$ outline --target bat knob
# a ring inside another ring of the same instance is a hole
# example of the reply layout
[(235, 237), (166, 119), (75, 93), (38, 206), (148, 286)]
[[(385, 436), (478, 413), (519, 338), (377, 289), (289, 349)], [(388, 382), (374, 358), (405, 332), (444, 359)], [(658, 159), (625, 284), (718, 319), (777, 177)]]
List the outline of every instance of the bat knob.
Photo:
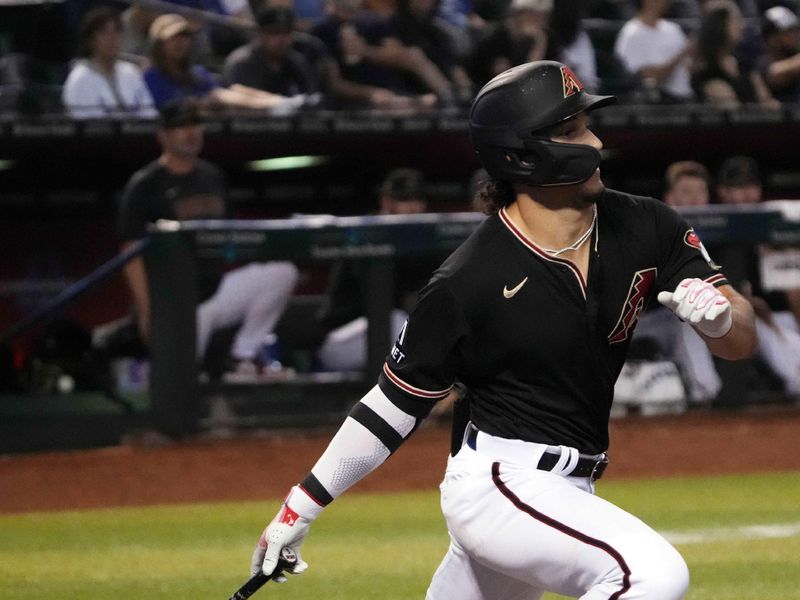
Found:
[(297, 562), (297, 555), (290, 547), (283, 547), (280, 552), (280, 557), (276, 566), (270, 578), (274, 579), (282, 574), (284, 570), (294, 567)]

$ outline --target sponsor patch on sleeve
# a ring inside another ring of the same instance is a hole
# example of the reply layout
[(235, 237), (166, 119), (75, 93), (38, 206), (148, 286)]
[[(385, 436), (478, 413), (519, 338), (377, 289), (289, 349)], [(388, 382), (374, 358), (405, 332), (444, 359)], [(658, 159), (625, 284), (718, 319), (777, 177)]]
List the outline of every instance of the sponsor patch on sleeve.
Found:
[(721, 270), (721, 266), (714, 262), (702, 242), (698, 234), (697, 234), (692, 227), (686, 231), (684, 238), (684, 243), (689, 246), (696, 249), (700, 252), (710, 268), (717, 270)]

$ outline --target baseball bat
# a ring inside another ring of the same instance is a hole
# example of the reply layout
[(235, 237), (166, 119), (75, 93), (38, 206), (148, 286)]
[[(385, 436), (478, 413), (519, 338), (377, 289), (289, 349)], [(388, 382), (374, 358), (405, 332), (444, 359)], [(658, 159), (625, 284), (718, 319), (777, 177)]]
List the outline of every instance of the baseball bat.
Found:
[(245, 583), (231, 596), (229, 600), (244, 600), (250, 597), (268, 581), (277, 577), (286, 569), (295, 565), (297, 561), (296, 553), (287, 547), (283, 547), (280, 552), (280, 557), (273, 573), (269, 576), (260, 571), (254, 575)]

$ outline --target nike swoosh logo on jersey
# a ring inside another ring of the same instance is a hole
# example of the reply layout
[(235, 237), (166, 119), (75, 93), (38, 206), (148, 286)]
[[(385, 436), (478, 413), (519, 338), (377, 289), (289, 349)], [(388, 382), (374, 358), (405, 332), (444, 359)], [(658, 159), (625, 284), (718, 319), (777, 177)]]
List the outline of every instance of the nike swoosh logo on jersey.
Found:
[(511, 298), (524, 286), (528, 279), (526, 276), (521, 282), (510, 290), (504, 285), (503, 292), (503, 296), (507, 299)]

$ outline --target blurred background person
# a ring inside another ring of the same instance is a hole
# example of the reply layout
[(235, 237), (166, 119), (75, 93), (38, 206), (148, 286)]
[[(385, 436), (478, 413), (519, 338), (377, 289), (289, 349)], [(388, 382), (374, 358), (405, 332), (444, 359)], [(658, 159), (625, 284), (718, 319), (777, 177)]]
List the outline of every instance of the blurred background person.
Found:
[(70, 116), (78, 119), (117, 117), (131, 117), (154, 118), (156, 114), (154, 102), (138, 66), (119, 59), (122, 35), (122, 26), (119, 13), (113, 8), (102, 6), (88, 11), (82, 21), (79, 34), (81, 58), (73, 66), (65, 82), (62, 93), (63, 103)]
[[(387, 43), (389, 29), (384, 19), (364, 10), (362, 0), (327, 0), (326, 16), (311, 28), (311, 34), (322, 40), (331, 56), (328, 66), (328, 89), (340, 106), (369, 107), (388, 109), (429, 108), (437, 103), (436, 90), (444, 90), (449, 93), (449, 83), (433, 64), (418, 50), (411, 50)], [(408, 83), (408, 78), (424, 82), (424, 90), (419, 94)]]
[(665, 175), (666, 188), (664, 194), (664, 201), (671, 207), (691, 206), (701, 206), (710, 204), (710, 174), (704, 165), (695, 161), (679, 161), (668, 166)]
[(684, 101), (692, 99), (694, 95), (690, 79), (689, 66), (694, 47), (679, 25), (663, 18), (670, 6), (670, 0), (637, 0), (638, 11), (636, 15), (624, 24), (617, 37), (613, 51), (629, 72), (638, 76), (647, 101)]
[(692, 85), (699, 100), (726, 109), (733, 109), (748, 103), (757, 103), (767, 108), (780, 108), (780, 103), (772, 95), (758, 72), (739, 60), (734, 52), (743, 38), (744, 27), (741, 12), (735, 3), (727, 0), (714, 0), (703, 8), (707, 11), (702, 18), (698, 39), (698, 49), (696, 58), (692, 68)]
[[(249, 0), (165, 0), (166, 10), (146, 3), (132, 2), (124, 14), (126, 50), (139, 54), (146, 50), (149, 29), (155, 19), (162, 13), (180, 13), (180, 7), (204, 12), (211, 17), (222, 17), (229, 19), (229, 25), (190, 16), (191, 23), (195, 33), (194, 56), (205, 64), (217, 64), (234, 49), (247, 41), (247, 29), (254, 22)], [(169, 10), (169, 5), (176, 5), (176, 10)]]
[(800, 21), (795, 13), (785, 6), (775, 6), (765, 11), (762, 20), (762, 34), (765, 46), (765, 50), (759, 62), (759, 71), (774, 97), (783, 102), (797, 102), (800, 98)]
[(320, 92), (322, 83), (317, 80), (317, 72), (303, 54), (293, 49), (295, 18), (291, 9), (282, 7), (266, 7), (256, 15), (258, 28), (252, 41), (231, 53), (225, 61), (222, 77), (223, 84), (230, 86), (237, 84), (288, 97), (302, 95), (309, 96)]
[[(204, 137), (202, 118), (195, 102), (188, 101), (172, 101), (162, 109), (157, 137), (162, 150), (158, 158), (135, 173), (130, 179), (121, 197), (119, 213), (119, 235), (124, 250), (147, 235), (147, 226), (161, 219), (179, 220), (229, 218), (223, 172), (218, 167), (200, 158)], [(239, 325), (231, 347), (229, 368), (254, 374), (260, 367), (259, 349), (271, 340), (275, 326), (293, 291), (297, 280), (297, 268), (289, 262), (250, 263), (222, 274), (212, 269), (199, 273), (198, 292), (196, 353), (199, 362), (203, 360), (211, 335), (220, 329)], [(146, 268), (147, 258), (137, 257), (125, 266), (124, 272), (134, 303), (140, 335), (147, 342), (150, 337), (150, 299)]]
[(597, 69), (597, 56), (592, 41), (582, 24), (582, 20), (586, 15), (586, 3), (582, 0), (560, 0), (554, 2), (550, 22), (550, 29), (552, 37), (550, 58), (569, 65), (585, 86), (591, 91), (598, 91), (600, 84)]
[(549, 58), (548, 53), (550, 14), (553, 9), (553, 0), (513, 0), (509, 7), (507, 17), (488, 27), (488, 31), (476, 43), (468, 63), (468, 72), (476, 86), (482, 86), (495, 76), (512, 67), (531, 61)]
[(168, 14), (159, 16), (152, 24), (149, 31), (151, 43), (151, 65), (143, 75), (156, 105), (160, 108), (170, 101), (193, 98), (199, 102), (201, 107), (209, 109), (224, 108), (282, 111), (294, 109), (303, 104), (303, 97), (296, 100), (238, 84), (227, 87), (221, 86), (206, 68), (192, 61), (192, 43), (194, 33), (190, 22), (178, 14)]
[(512, 0), (506, 17), (496, 23), (486, 24), (474, 45), (472, 53), (465, 62), (470, 76), (476, 85), (482, 85), (496, 75), (511, 67), (533, 60), (545, 59), (558, 61), (569, 65), (584, 85), (591, 90), (597, 90), (600, 84), (597, 69), (597, 58), (593, 44), (581, 21), (585, 13), (585, 4), (579, 0), (560, 0), (555, 3), (551, 0)]
[(389, 35), (384, 44), (396, 50), (409, 49), (420, 58), (433, 64), (427, 67), (427, 75), (418, 71), (417, 75), (424, 75), (421, 81), (408, 83), (417, 94), (432, 91), (436, 94), (441, 104), (448, 105), (456, 102), (471, 103), (473, 87), (466, 70), (458, 63), (458, 55), (455, 43), (448, 30), (435, 18), (438, 5), (437, 0), (398, 0), (396, 10), (388, 21)]

